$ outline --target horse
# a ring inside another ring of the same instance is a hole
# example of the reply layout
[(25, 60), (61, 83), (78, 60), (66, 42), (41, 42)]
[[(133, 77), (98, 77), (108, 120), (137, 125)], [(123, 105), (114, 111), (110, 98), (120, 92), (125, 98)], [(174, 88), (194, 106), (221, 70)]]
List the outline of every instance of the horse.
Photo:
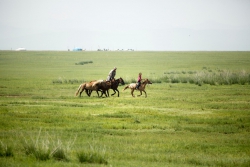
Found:
[[(101, 81), (100, 83), (100, 81), (96, 83), (98, 85), (98, 89), (100, 89), (96, 92), (101, 91), (102, 93), (100, 97), (104, 96), (103, 95), (104, 93), (106, 97), (109, 96), (109, 91), (107, 91), (111, 88), (112, 82), (110, 81)], [(92, 91), (91, 91), (89, 95), (90, 97), (90, 95)]]
[(110, 88), (111, 84), (110, 82), (97, 81), (95, 80), (93, 81), (84, 83), (80, 85), (76, 93), (75, 94), (76, 97), (80, 91), (80, 97), (82, 93), (85, 89), (87, 95), (90, 97), (92, 91), (95, 90), (97, 92), (98, 96), (99, 97), (100, 97), (98, 91), (102, 90), (100, 91), (102, 91), (102, 93), (101, 97), (104, 93), (107, 98), (106, 90)]
[(79, 96), (81, 97), (82, 92), (85, 90), (87, 95), (90, 96), (89, 91), (90, 89), (92, 93), (92, 90), (96, 90), (99, 97), (98, 89), (99, 90), (97, 85), (92, 86), (94, 85), (92, 84), (95, 84), (96, 81), (89, 81), (91, 82), (87, 82), (80, 85), (76, 93), (75, 92), (75, 96), (79, 95), (77, 94), (80, 93)]
[(117, 89), (120, 83), (123, 85), (125, 84), (123, 79), (120, 77), (119, 79), (113, 80), (111, 82), (111, 88), (114, 92), (115, 93), (111, 94), (111, 96), (115, 95), (117, 91), (118, 93), (118, 98), (119, 96), (119, 90)]
[[(118, 98), (119, 96), (119, 90), (117, 89), (120, 83), (123, 85), (125, 84), (123, 79), (120, 77), (121, 78), (114, 80), (116, 79), (111, 80), (111, 84), (110, 88), (109, 85), (105, 86), (106, 85), (101, 85), (103, 86), (99, 88), (103, 91), (102, 92), (101, 98), (106, 90), (107, 92), (108, 97), (109, 95), (109, 89), (111, 89), (115, 92), (114, 93), (110, 95), (112, 96), (116, 94), (117, 91), (118, 93)], [(91, 95), (92, 90), (90, 93)], [(108, 82), (107, 80), (106, 82)]]
[[(148, 80), (148, 79), (144, 79), (144, 80), (141, 84), (138, 90), (140, 91), (140, 95), (137, 96), (141, 96), (142, 94), (142, 90), (145, 94), (145, 99), (147, 96), (147, 92), (146, 94), (145, 88), (147, 84), (151, 84), (153, 83)], [(123, 91), (127, 89), (128, 88), (132, 89), (131, 90), (131, 93), (132, 97), (135, 97), (133, 93), (135, 89), (136, 90), (137, 90), (136, 87), (136, 83), (130, 83), (130, 84), (126, 86), (123, 90)]]

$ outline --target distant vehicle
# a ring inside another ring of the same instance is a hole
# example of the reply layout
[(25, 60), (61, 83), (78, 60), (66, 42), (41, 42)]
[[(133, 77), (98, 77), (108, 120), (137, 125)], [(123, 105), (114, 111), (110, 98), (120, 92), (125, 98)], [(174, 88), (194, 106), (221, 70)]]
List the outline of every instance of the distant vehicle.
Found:
[(16, 51), (26, 51), (26, 49), (24, 48), (20, 48), (16, 49)]

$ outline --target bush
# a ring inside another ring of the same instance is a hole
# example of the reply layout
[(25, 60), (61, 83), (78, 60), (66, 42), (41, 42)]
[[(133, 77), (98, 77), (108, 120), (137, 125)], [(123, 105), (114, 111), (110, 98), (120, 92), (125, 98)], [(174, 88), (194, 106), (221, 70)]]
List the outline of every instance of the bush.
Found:
[(77, 65), (82, 65), (86, 64), (93, 63), (93, 61), (82, 61), (74, 64)]

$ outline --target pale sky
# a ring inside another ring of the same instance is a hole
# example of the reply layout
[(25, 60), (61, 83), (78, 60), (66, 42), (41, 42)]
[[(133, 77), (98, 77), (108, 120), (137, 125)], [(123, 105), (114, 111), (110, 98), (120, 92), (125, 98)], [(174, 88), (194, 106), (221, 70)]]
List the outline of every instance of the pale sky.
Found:
[(23, 47), (29, 50), (72, 50), (75, 46), (88, 50), (106, 49), (115, 50), (120, 49), (151, 50), (155, 51), (159, 50), (174, 51), (227, 51), (246, 50), (250, 51), (250, 0), (0, 0), (0, 50), (8, 50)]

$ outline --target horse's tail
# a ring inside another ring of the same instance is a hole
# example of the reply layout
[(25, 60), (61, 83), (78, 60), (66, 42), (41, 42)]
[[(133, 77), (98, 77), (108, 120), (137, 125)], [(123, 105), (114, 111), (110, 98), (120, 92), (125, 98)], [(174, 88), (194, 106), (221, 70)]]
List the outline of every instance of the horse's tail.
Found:
[(85, 88), (83, 88), (84, 84), (81, 84), (78, 89), (76, 93), (75, 92), (75, 96), (77, 96), (80, 90), (83, 89)]
[(127, 89), (128, 87), (129, 89), (129, 85), (127, 85), (123, 90), (123, 91)]

